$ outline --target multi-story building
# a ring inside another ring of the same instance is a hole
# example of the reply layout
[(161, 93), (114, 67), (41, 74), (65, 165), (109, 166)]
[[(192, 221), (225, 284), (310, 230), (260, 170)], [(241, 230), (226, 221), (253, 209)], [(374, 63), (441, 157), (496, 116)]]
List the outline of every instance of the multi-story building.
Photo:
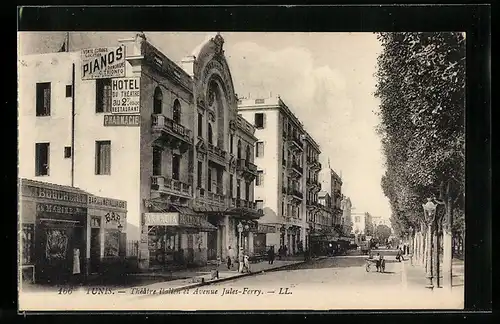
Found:
[(320, 191), (318, 194), (318, 198), (317, 209), (310, 213), (314, 215), (319, 215), (319, 219), (313, 217), (314, 223), (314, 228), (317, 229), (322, 230), (323, 232), (327, 231), (331, 231), (331, 229), (335, 224), (334, 215), (332, 211), (332, 203), (330, 195), (325, 191)]
[[(161, 52), (140, 33), (135, 38), (120, 40), (111, 51), (107, 48), (73, 52), (51, 53), (24, 56), (19, 59), (19, 173), (21, 177), (77, 187), (90, 192), (126, 201), (128, 208), (127, 220), (138, 232), (127, 232), (129, 239), (140, 239), (139, 257), (143, 268), (172, 264), (204, 263), (208, 260), (226, 256), (227, 247), (246, 248), (251, 254), (253, 234), (258, 232), (257, 220), (260, 216), (253, 198), (253, 190), (256, 167), (253, 163), (255, 139), (253, 126), (237, 115), (237, 99), (223, 49), (224, 39), (218, 34), (203, 43), (178, 66)], [(89, 71), (106, 70), (104, 63), (108, 62), (111, 54), (117, 61), (123, 57), (123, 75), (116, 79), (117, 69), (89, 77)], [(124, 114), (117, 98), (124, 98), (129, 106), (128, 113)], [(83, 53), (97, 53), (94, 61), (83, 61)]]
[(343, 195), (343, 198), (341, 202), (342, 216), (341, 220), (342, 230), (345, 235), (348, 235), (352, 233), (353, 226), (352, 215), (351, 217), (352, 207), (352, 203), (349, 197)]
[(352, 232), (357, 235), (372, 235), (373, 233), (373, 223), (372, 216), (370, 213), (366, 212), (364, 213), (352, 213), (353, 220), (353, 227)]
[(332, 202), (332, 209), (334, 224), (340, 225), (342, 217), (342, 193), (341, 189), (342, 185), (342, 180), (334, 170), (328, 164), (328, 167), (321, 169), (319, 173), (319, 179), (321, 186), (321, 191), (324, 191), (328, 193)]
[(282, 100), (278, 97), (263, 99), (245, 99), (239, 101), (238, 109), (243, 117), (253, 123), (256, 128), (255, 136), (259, 139), (256, 145), (257, 180), (255, 192), (256, 200), (263, 207), (264, 215), (259, 219), (259, 223), (267, 225), (266, 244), (278, 247), (286, 246), (289, 254), (299, 253), (302, 248), (307, 247), (308, 234), (307, 207), (314, 207), (319, 189), (317, 172), (321, 167), (318, 161), (320, 150), (319, 145), (310, 137), (299, 120)]

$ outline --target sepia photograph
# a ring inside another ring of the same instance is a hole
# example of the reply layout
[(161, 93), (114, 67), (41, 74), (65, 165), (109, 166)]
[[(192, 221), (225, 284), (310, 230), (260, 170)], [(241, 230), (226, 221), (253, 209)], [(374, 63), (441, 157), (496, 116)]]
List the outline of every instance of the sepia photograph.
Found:
[(18, 32), (18, 273), (19, 311), (98, 311), (365, 310), (464, 309), (465, 253), (465, 102), (466, 32), (450, 32), (178, 32), (134, 31), (84, 31)]

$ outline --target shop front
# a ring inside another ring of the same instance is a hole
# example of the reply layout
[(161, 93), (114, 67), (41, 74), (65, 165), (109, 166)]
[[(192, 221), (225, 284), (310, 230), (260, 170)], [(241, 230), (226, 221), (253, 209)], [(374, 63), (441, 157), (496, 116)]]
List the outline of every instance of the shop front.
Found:
[(107, 198), (89, 195), (88, 200), (88, 218), (87, 240), (89, 243), (87, 246), (87, 256), (88, 274), (120, 273), (125, 267), (123, 262), (126, 252), (127, 211), (126, 201)]
[(21, 272), (22, 278), (38, 282), (63, 283), (75, 280), (79, 280), (85, 275), (87, 250), (86, 242), (87, 193), (78, 189), (30, 180), (21, 179), (21, 191), (20, 226), (22, 230), (20, 234)]
[(187, 207), (179, 206), (172, 206), (168, 212), (153, 212), (144, 214), (144, 222), (147, 229), (147, 250), (149, 269), (167, 268), (179, 266), (201, 265), (207, 262), (207, 233), (217, 231), (217, 228), (208, 222), (205, 215), (198, 213)]
[(253, 220), (235, 218), (233, 222), (233, 232), (238, 239), (236, 247), (238, 249), (235, 251), (240, 251), (241, 247), (245, 253), (252, 255), (254, 252), (254, 233), (256, 233), (258, 226), (257, 221)]
[[(257, 226), (257, 230), (254, 234), (254, 253), (257, 254), (262, 254), (266, 252), (266, 251), (271, 247), (267, 245), (267, 240), (266, 238), (267, 234), (275, 233), (276, 232), (276, 228), (272, 225), (264, 224), (259, 223)], [(273, 246), (274, 250), (277, 252), (279, 248), (280, 247)]]

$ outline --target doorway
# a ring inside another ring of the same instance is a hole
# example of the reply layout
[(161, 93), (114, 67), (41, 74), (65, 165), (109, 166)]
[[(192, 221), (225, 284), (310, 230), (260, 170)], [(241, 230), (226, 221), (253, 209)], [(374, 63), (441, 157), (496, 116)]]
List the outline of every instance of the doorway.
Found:
[(207, 233), (207, 260), (216, 260), (217, 258), (217, 243), (218, 235), (217, 231), (211, 231)]
[(91, 228), (90, 239), (90, 272), (93, 273), (99, 273), (100, 269), (100, 265), (101, 245), (100, 228)]

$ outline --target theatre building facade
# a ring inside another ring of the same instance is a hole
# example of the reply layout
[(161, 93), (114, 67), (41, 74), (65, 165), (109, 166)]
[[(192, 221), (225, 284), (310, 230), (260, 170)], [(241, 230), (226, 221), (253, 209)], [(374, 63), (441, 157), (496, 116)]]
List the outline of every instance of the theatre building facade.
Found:
[(101, 274), (104, 267), (114, 264), (121, 266), (120, 261), (124, 256), (126, 237), (126, 202), (118, 200), (95, 196), (77, 188), (30, 180), (20, 179), (20, 207), (19, 211), (20, 243), (19, 255), (21, 276), (32, 281), (53, 282), (66, 282), (76, 277), (81, 278), (93, 273)]
[(140, 177), (142, 206), (141, 211), (142, 218), (139, 254), (140, 268), (151, 269), (182, 265), (199, 265), (226, 258), (229, 245), (236, 250), (241, 248), (247, 253), (253, 253), (253, 233), (257, 231), (257, 220), (261, 215), (254, 200), (253, 191), (257, 168), (253, 162), (255, 142), (254, 127), (237, 114), (237, 100), (230, 71), (222, 49), (224, 41), (220, 33), (209, 37), (178, 65), (173, 62), (148, 41), (144, 35), (139, 34), (133, 41), (123, 43), (129, 53), (135, 53), (129, 60), (141, 77), (141, 160)]

